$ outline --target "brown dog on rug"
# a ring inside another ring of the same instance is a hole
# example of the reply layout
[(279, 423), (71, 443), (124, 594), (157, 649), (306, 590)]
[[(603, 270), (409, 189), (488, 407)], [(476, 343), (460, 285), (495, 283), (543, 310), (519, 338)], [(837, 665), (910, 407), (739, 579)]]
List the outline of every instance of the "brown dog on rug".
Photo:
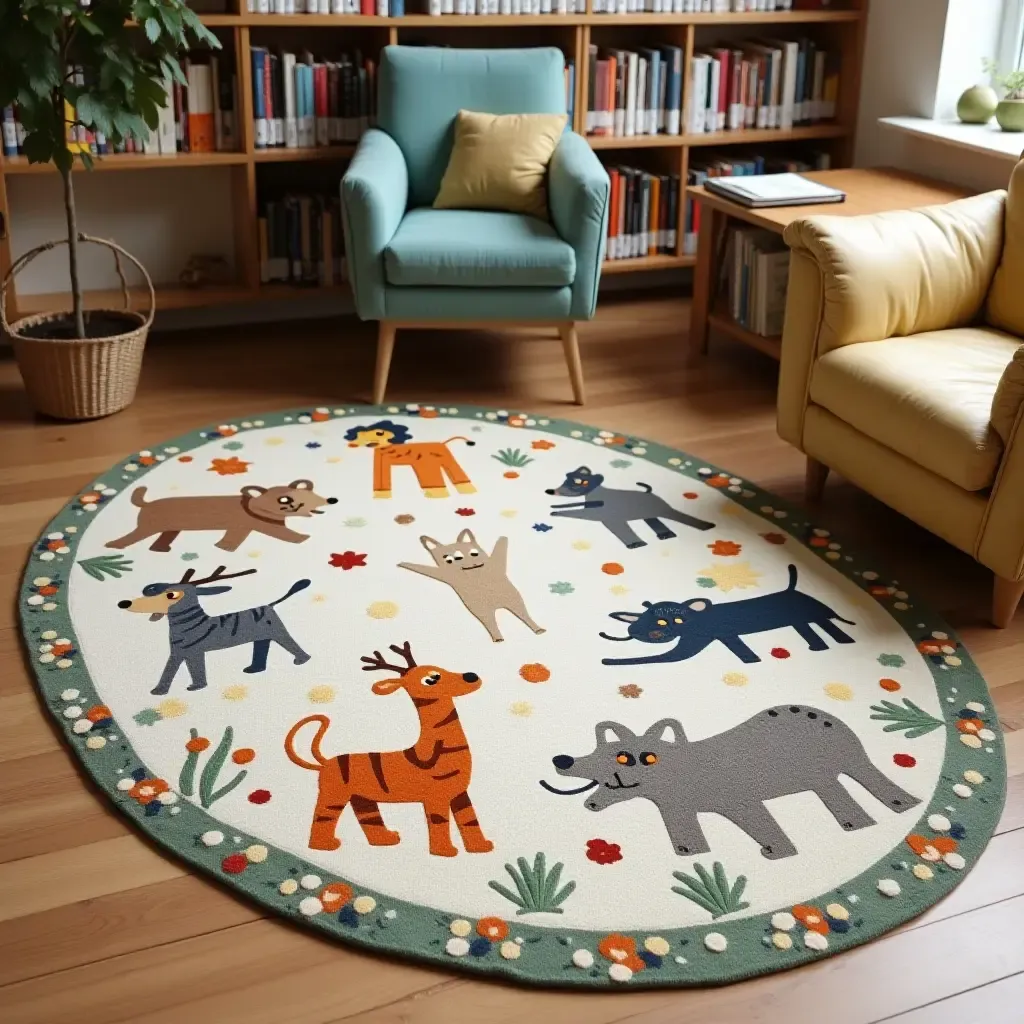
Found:
[(292, 543), (299, 543), (308, 539), (307, 535), (288, 529), (286, 519), (293, 516), (307, 517), (324, 511), (318, 506), (337, 503), (337, 497), (324, 498), (315, 493), (311, 480), (299, 479), (288, 484), (267, 488), (248, 484), (236, 495), (163, 498), (149, 502), (145, 501), (146, 487), (139, 487), (132, 493), (131, 502), (141, 510), (135, 531), (105, 544), (107, 548), (123, 549), (157, 534), (150, 551), (170, 552), (172, 543), (182, 531), (224, 531), (215, 547), (233, 552), (254, 532)]

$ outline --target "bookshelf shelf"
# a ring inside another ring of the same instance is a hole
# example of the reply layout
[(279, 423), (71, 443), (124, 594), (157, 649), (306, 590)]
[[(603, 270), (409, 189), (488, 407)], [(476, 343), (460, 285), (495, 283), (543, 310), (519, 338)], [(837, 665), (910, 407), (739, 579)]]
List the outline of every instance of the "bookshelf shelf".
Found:
[(708, 317), (708, 322), (710, 327), (751, 347), (756, 349), (778, 361), (781, 357), (782, 338), (778, 336), (768, 337), (756, 333), (742, 326), (722, 307), (718, 306)]
[[(730, 43), (754, 37), (819, 37), (837, 56), (841, 70), (835, 120), (781, 130), (745, 130), (673, 135), (589, 136), (588, 141), (610, 167), (624, 161), (650, 174), (679, 176), (680, 186), (676, 252), (604, 262), (603, 273), (610, 275), (691, 267), (697, 260), (684, 252), (684, 201), (688, 170), (720, 148), (821, 141), (836, 167), (849, 166), (856, 123), (868, 0), (843, 0), (843, 9), (707, 14), (637, 13), (624, 15), (593, 13), (594, 0), (587, 0), (587, 13), (530, 15), (427, 15), (415, 12), (403, 17), (248, 13), (246, 0), (228, 0), (228, 13), (199, 15), (204, 25), (217, 30), (226, 56), (237, 72), (240, 151), (167, 155), (132, 153), (96, 158), (93, 169), (100, 172), (223, 167), (231, 177), (233, 260), (239, 280), (234, 284), (187, 290), (173, 283), (157, 289), (160, 308), (185, 308), (271, 299), (294, 300), (319, 294), (347, 294), (347, 285), (318, 288), (281, 284), (260, 284), (259, 229), (262, 188), (307, 180), (327, 181), (354, 154), (356, 143), (320, 147), (256, 149), (255, 142), (251, 46), (278, 47), (286, 29), (290, 51), (308, 47), (333, 60), (339, 51), (359, 49), (373, 59), (382, 45), (424, 42), (439, 45), (506, 46), (556, 43), (576, 65), (573, 129), (585, 134), (590, 46), (609, 48), (671, 44), (683, 51), (683, 111), (692, 100), (690, 61), (706, 47), (718, 45), (717, 28)], [(22, 157), (0, 158), (0, 224), (11, 224), (10, 196), (16, 191), (5, 187), (6, 180), (52, 172), (51, 166), (31, 166)], [(59, 294), (18, 295), (12, 287), (8, 296), (12, 314), (19, 316), (70, 305), (70, 296)], [(712, 316), (713, 326), (777, 357), (778, 340), (751, 335), (719, 309)], [(0, 236), (0, 277), (17, 253), (9, 232)], [(91, 291), (86, 298), (91, 306), (120, 306), (118, 291)], [(526, 29), (509, 36), (503, 29)], [(287, 164), (276, 171), (261, 166)]]

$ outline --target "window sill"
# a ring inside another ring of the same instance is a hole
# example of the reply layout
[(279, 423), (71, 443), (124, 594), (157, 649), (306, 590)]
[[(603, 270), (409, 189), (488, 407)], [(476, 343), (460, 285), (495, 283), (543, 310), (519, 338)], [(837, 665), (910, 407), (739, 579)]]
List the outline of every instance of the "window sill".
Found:
[(1004, 132), (993, 122), (987, 125), (967, 125), (955, 120), (936, 120), (918, 117), (887, 117), (879, 119), (879, 124), (896, 131), (960, 149), (1013, 162), (1019, 161), (1024, 153), (1024, 133)]

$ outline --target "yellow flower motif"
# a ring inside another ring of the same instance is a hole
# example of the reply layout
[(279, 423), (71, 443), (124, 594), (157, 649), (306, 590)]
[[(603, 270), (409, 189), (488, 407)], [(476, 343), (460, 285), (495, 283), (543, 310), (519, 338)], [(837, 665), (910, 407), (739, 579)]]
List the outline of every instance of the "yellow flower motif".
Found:
[(248, 558), (253, 559), (257, 559), (261, 557), (262, 553), (260, 550), (251, 550), (246, 553)]
[(182, 716), (188, 712), (188, 705), (182, 700), (174, 698), (168, 698), (156, 705), (156, 709), (163, 718), (176, 718)]
[(786, 932), (776, 932), (773, 936), (772, 941), (774, 946), (780, 950), (787, 950), (791, 948), (793, 944), (792, 938)]
[(295, 879), (289, 878), (281, 882), (278, 888), (280, 893), (283, 895), (293, 895), (299, 888), (298, 883)]
[(658, 936), (650, 936), (644, 942), (644, 948), (649, 952), (658, 956), (666, 956), (670, 950), (670, 943), (662, 937)]
[(826, 695), (835, 700), (840, 701), (850, 701), (854, 695), (853, 689), (846, 684), (839, 682), (832, 682), (825, 685), (823, 689)]
[(395, 618), (399, 612), (399, 606), (395, 602), (383, 600), (372, 602), (366, 609), (367, 615), (376, 619), (388, 619)]
[(711, 579), (716, 587), (724, 592), (728, 592), (734, 589), (744, 589), (758, 587), (762, 574), (754, 570), (748, 562), (730, 563), (723, 563), (717, 562), (706, 568), (699, 570), (696, 575), (700, 578)]
[(928, 865), (924, 864), (917, 864), (912, 868), (912, 872), (917, 879), (924, 881), (930, 880), (934, 877), (934, 873)]
[(472, 929), (470, 922), (464, 919), (456, 919), (451, 922), (449, 929), (452, 935), (459, 937), (464, 937), (469, 934)]
[(509, 519), (514, 518), (517, 514), (517, 509), (504, 509), (500, 511), (500, 515), (505, 518)]
[(825, 911), (828, 916), (836, 920), (848, 920), (850, 916), (849, 911), (842, 904), (834, 903), (830, 903), (825, 907)]
[(572, 546), (575, 550), (584, 551), (591, 549), (592, 545), (590, 541), (582, 539), (573, 542)]
[(749, 678), (745, 673), (733, 671), (724, 673), (722, 677), (722, 681), (725, 685), (735, 687), (741, 687), (746, 686), (749, 682)]
[(616, 584), (609, 588), (610, 593), (616, 596), (622, 596), (629, 593), (630, 588), (621, 584)]
[(502, 943), (499, 949), (500, 955), (507, 960), (517, 960), (521, 955), (521, 949), (520, 945), (513, 941), (507, 941)]
[(315, 686), (308, 691), (307, 696), (310, 702), (315, 703), (329, 703), (335, 699), (335, 691), (333, 687), (324, 684)]
[(341, 456), (330, 456), (325, 460), (329, 464), (335, 464), (341, 462)]
[(528, 717), (532, 715), (533, 711), (533, 706), (527, 701), (517, 701), (510, 705), (509, 710), (511, 714), (520, 717)]
[(727, 502), (718, 509), (718, 514), (726, 516), (735, 517), (741, 516), (743, 511), (740, 506), (732, 502)]
[(234, 684), (224, 688), (221, 693), (223, 698), (230, 701), (243, 701), (248, 695), (248, 687), (243, 684)]
[(252, 844), (244, 852), (247, 859), (250, 863), (262, 863), (267, 859), (269, 851), (266, 846), (259, 844)]
[(376, 906), (376, 902), (374, 898), (369, 896), (364, 895), (356, 898), (352, 903), (353, 909), (359, 914), (363, 915), (372, 912)]
[(328, 599), (328, 595), (324, 593), (320, 592), (312, 595), (310, 599), (311, 603), (318, 604), (326, 603)]
[(285, 443), (285, 439), (278, 436), (272, 436), (265, 439), (264, 443), (268, 446), (274, 447), (279, 446)]

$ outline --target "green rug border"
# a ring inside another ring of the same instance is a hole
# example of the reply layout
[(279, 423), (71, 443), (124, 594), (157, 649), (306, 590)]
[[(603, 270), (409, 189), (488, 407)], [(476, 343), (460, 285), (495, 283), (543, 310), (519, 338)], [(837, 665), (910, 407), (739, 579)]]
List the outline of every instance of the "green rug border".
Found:
[[(305, 890), (283, 897), (277, 887), (283, 879), (316, 873), (324, 883), (346, 880), (250, 836), (242, 836), (188, 800), (179, 800), (175, 817), (165, 807), (153, 818), (116, 786), (141, 763), (115, 723), (88, 735), (118, 736), (100, 749), (90, 749), (62, 710), (69, 704), (101, 704), (81, 656), (64, 670), (38, 661), (39, 633), (50, 629), (76, 643), (67, 608), (69, 589), (81, 575), (72, 573), (77, 542), (102, 510), (86, 512), (76, 496), (51, 521), (39, 539), (74, 526), (78, 532), (64, 537), (71, 552), (41, 561), (38, 542), (29, 557), (19, 594), (22, 631), (41, 695), (92, 779), (127, 817), (151, 839), (191, 865), (276, 913), (332, 937), (376, 952), (528, 984), (618, 989), (722, 984), (801, 965), (859, 945), (907, 922), (948, 894), (972, 868), (994, 832), (1005, 800), (1006, 768), (1002, 738), (986, 684), (966, 650), (957, 642), (961, 666), (945, 670), (930, 666), (940, 698), (956, 685), (956, 704), (942, 699), (948, 741), (940, 779), (950, 787), (970, 768), (981, 772), (987, 781), (967, 800), (937, 789), (910, 832), (932, 833), (925, 821), (934, 812), (953, 818), (968, 829), (958, 848), (967, 865), (960, 871), (935, 863), (933, 879), (921, 882), (907, 869), (916, 859), (903, 842), (851, 881), (808, 902), (820, 907), (841, 902), (861, 925), (829, 936), (827, 951), (804, 948), (798, 925), (791, 950), (778, 950), (771, 942), (770, 914), (658, 932), (671, 946), (660, 965), (637, 971), (625, 985), (612, 980), (596, 945), (606, 932), (538, 927), (512, 916), (509, 936), (522, 938), (518, 959), (504, 959), (496, 942), (482, 956), (447, 954), (451, 922), (459, 917), (352, 885), (357, 896), (371, 896), (376, 906), (367, 912), (323, 913), (305, 918), (297, 909)], [(289, 409), (231, 421), (241, 437), (247, 429), (305, 424), (326, 412), (329, 419), (357, 416), (417, 415), (422, 403), (388, 404)], [(812, 524), (804, 511), (744, 480), (737, 491), (718, 491), (802, 544)], [(230, 440), (211, 425), (128, 457), (95, 479), (116, 492), (136, 483), (151, 468), (138, 462), (142, 452), (185, 454)], [(594, 442), (602, 429), (571, 421), (458, 403), (425, 407), (453, 419), (529, 418), (531, 431)], [(668, 468), (700, 484), (709, 476), (733, 474), (682, 451), (628, 436), (621, 454)], [(991, 755), (962, 745), (954, 725), (961, 701), (983, 701), (996, 734)], [(941, 619), (911, 597), (909, 609), (886, 609), (916, 643), (919, 622), (956, 640), (956, 635)], [(228, 875), (221, 868), (222, 857), (254, 843), (268, 846), (267, 860), (250, 864), (241, 875)], [(26, 603), (41, 575), (60, 580), (55, 609), (47, 612)], [(875, 565), (843, 547), (841, 560), (827, 564), (864, 588), (870, 584), (858, 575)], [(882, 877), (895, 877), (902, 890), (896, 898), (883, 897), (876, 885)], [(704, 946), (704, 937), (713, 931), (727, 937), (727, 951), (717, 954)], [(211, 849), (197, 839), (203, 832), (225, 827), (225, 842)], [(593, 968), (574, 967), (571, 954), (582, 947), (594, 954)], [(639, 951), (652, 932), (630, 931)], [(70, 703), (59, 696), (65, 689), (78, 689), (81, 695)]]

